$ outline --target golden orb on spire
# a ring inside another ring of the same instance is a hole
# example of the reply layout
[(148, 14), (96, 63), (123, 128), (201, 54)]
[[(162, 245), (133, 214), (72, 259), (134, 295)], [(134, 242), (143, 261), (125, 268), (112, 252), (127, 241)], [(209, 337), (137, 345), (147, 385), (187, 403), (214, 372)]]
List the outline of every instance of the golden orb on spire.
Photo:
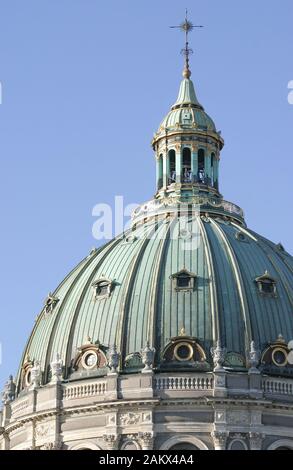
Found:
[(191, 72), (189, 68), (185, 67), (182, 74), (184, 78), (189, 79), (191, 75)]

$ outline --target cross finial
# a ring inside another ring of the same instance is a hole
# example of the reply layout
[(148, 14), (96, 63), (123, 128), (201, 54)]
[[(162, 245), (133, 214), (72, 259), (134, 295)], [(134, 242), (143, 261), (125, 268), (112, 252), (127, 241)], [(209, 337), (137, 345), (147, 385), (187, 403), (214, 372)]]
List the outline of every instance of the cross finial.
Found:
[(188, 11), (186, 8), (186, 13), (184, 22), (177, 26), (172, 26), (169, 28), (175, 28), (179, 29), (185, 33), (185, 46), (181, 51), (185, 58), (185, 63), (183, 73), (183, 77), (186, 78), (190, 78), (191, 74), (191, 72), (189, 68), (189, 57), (193, 52), (193, 51), (189, 46), (188, 36), (189, 32), (193, 30), (195, 28), (201, 28), (204, 26), (200, 25), (195, 25), (190, 21), (188, 19)]

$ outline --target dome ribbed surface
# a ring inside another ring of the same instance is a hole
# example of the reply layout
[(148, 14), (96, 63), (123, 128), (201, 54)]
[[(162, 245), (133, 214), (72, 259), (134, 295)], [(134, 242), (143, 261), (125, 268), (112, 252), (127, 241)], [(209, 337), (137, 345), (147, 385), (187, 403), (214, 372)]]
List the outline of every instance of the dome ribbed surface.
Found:
[[(41, 362), (42, 369), (47, 369), (54, 354), (58, 351), (68, 368), (78, 349), (85, 341), (88, 336), (106, 346), (116, 343), (124, 359), (128, 354), (140, 351), (148, 339), (159, 353), (184, 326), (187, 335), (197, 338), (207, 353), (219, 336), (227, 350), (245, 355), (248, 343), (253, 340), (262, 346), (276, 338), (281, 333), (289, 339), (293, 337), (293, 303), (292, 299), (293, 269), (292, 257), (278, 246), (249, 230), (220, 218), (198, 218), (196, 220), (197, 248), (188, 249), (189, 240), (180, 236), (178, 220), (166, 219), (157, 227), (155, 222), (149, 221), (133, 230), (129, 241), (125, 237), (117, 237), (86, 258), (67, 276), (54, 293), (59, 300), (52, 313), (41, 312), (36, 322), (24, 355)], [(196, 286), (192, 292), (179, 292), (174, 289), (171, 276), (184, 268), (196, 275)], [(276, 280), (277, 296), (273, 298), (260, 295), (254, 279), (267, 271)], [(101, 278), (113, 280), (114, 286), (110, 298), (96, 299), (92, 283)], [(161, 363), (158, 355), (157, 366)], [(238, 238), (240, 231), (244, 236)]]
[(190, 79), (186, 78), (182, 80), (180, 85), (179, 92), (177, 100), (174, 104), (173, 107), (184, 104), (192, 104), (197, 106), (202, 107), (198, 101), (196, 95), (193, 83)]

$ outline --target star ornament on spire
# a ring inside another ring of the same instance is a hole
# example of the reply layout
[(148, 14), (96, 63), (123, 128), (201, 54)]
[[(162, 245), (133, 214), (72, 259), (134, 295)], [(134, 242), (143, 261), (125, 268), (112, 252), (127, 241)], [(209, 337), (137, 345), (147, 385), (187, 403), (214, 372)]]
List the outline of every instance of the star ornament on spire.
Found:
[(189, 46), (188, 35), (193, 29), (198, 28), (203, 28), (203, 26), (201, 25), (195, 25), (190, 21), (188, 19), (188, 12), (186, 8), (186, 14), (184, 22), (177, 26), (170, 26), (170, 28), (180, 29), (181, 31), (185, 33), (185, 46), (181, 51), (181, 52), (185, 57), (185, 64), (183, 72), (183, 77), (186, 78), (190, 78), (191, 74), (191, 72), (189, 68), (189, 57), (193, 52), (193, 51)]

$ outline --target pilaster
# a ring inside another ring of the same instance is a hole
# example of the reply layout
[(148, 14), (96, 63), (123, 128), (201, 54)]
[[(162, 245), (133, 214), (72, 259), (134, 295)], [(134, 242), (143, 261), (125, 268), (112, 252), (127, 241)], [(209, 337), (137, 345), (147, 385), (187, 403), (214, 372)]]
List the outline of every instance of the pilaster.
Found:
[(117, 450), (118, 448), (119, 440), (119, 436), (115, 434), (104, 434), (103, 437), (103, 439), (106, 451), (107, 450)]
[(138, 435), (142, 450), (153, 450), (154, 440), (154, 433), (152, 432), (140, 432)]
[(9, 423), (11, 416), (11, 409), (10, 402), (6, 403), (4, 403), (2, 411), (2, 421), (0, 424), (4, 427)]
[(249, 394), (251, 398), (255, 398), (258, 399), (263, 397), (263, 392), (261, 384), (262, 384), (262, 379), (261, 375), (258, 370), (251, 369), (248, 371), (249, 381)]
[(112, 373), (107, 375), (107, 398), (110, 400), (114, 400), (118, 399), (118, 386), (119, 374), (117, 373)]
[(262, 448), (262, 442), (265, 436), (264, 434), (256, 432), (250, 432), (249, 435), (250, 446), (250, 450), (261, 450)]

